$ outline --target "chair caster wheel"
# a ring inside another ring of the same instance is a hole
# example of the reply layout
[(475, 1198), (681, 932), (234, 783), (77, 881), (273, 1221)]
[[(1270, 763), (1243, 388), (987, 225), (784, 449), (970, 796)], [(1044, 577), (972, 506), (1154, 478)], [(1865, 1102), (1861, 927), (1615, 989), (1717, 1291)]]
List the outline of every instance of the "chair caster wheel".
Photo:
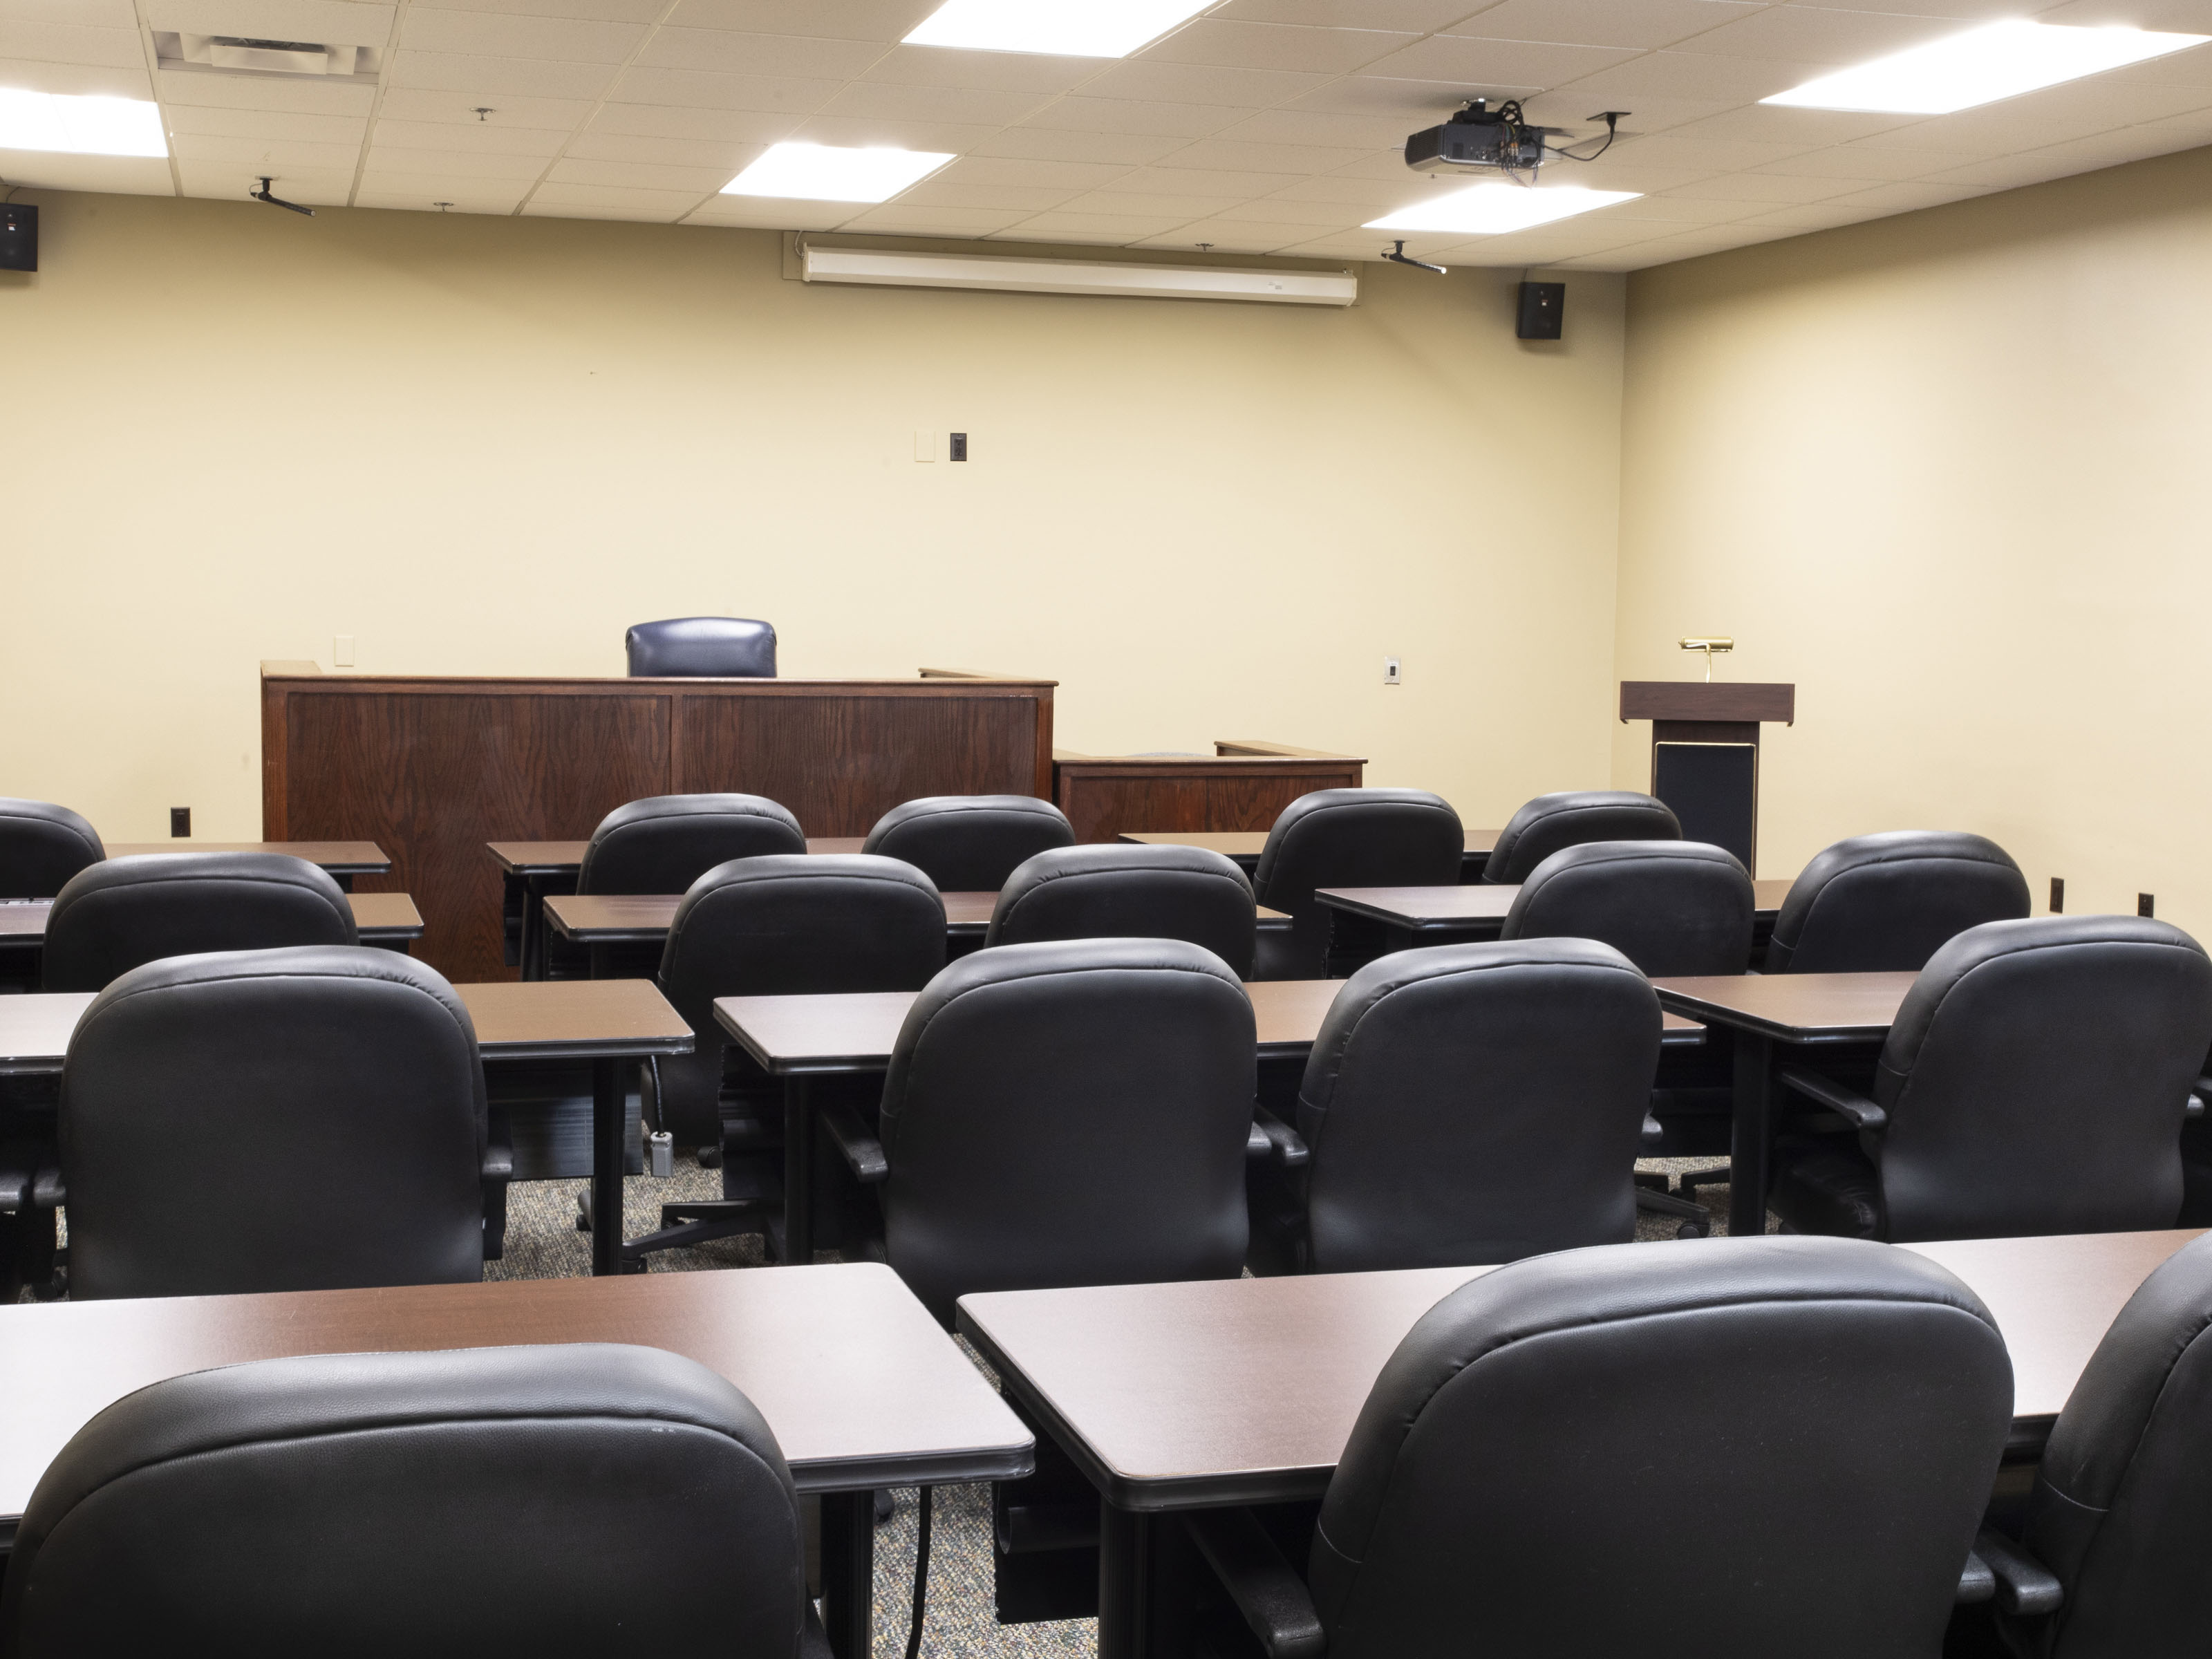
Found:
[(1695, 1222), (1686, 1222), (1678, 1229), (1676, 1236), (1679, 1240), (1690, 1240), (1708, 1237), (1708, 1229), (1705, 1224)]
[(891, 1520), (895, 1511), (895, 1503), (891, 1490), (888, 1488), (876, 1488), (873, 1492), (873, 1519), (879, 1525)]

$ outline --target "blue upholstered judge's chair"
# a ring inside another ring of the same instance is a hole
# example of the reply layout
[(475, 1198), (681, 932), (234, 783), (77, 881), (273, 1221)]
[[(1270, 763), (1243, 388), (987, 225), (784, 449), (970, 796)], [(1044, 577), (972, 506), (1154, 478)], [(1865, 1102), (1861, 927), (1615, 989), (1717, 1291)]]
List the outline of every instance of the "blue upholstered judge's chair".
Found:
[(629, 674), (633, 677), (690, 677), (775, 678), (776, 640), (774, 626), (763, 621), (710, 617), (670, 619), (633, 625), (625, 635)]

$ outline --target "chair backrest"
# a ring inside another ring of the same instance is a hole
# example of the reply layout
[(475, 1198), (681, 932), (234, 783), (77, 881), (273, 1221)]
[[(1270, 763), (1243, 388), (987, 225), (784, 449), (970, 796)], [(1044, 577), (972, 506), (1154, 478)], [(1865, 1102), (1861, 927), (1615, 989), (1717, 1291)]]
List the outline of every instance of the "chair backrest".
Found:
[(1984, 837), (1963, 832), (1906, 830), (1861, 836), (1833, 843), (1814, 858), (1793, 883), (1779, 911), (1764, 961), (1766, 972), (1919, 971), (1939, 946), (1966, 929), (1984, 922), (2026, 918), (2032, 905), (2026, 879), (2005, 850)]
[(1289, 934), (1270, 933), (1258, 945), (1256, 979), (1322, 977), (1330, 934), (1331, 913), (1314, 897), (1316, 888), (1449, 885), (1457, 884), (1465, 849), (1464, 830), (1455, 810), (1440, 797), (1425, 791), (1397, 788), (1340, 788), (1311, 792), (1294, 800), (1278, 816), (1263, 846), (1254, 882), (1257, 903), (1291, 915)]
[(1613, 946), (1650, 977), (1741, 975), (1749, 968), (1756, 896), (1750, 877), (1734, 856), (1716, 845), (1680, 841), (1636, 840), (1581, 843), (1551, 854), (1523, 882), (1500, 929), (1503, 939), (1573, 937), (1597, 939)]
[(684, 894), (667, 935), (657, 981), (663, 993), (691, 1025), (697, 1042), (692, 1055), (663, 1057), (658, 1066), (662, 1122), (681, 1145), (714, 1144), (727, 1039), (713, 1016), (713, 1001), (722, 997), (921, 990), (945, 963), (947, 921), (938, 890), (920, 871), (896, 860), (866, 855), (800, 854), (738, 859), (706, 872)]
[(1237, 1277), (1249, 1243), (1243, 1168), (1256, 1082), (1256, 1042), (1252, 1006), (1234, 974), (1212, 954), (1180, 939), (1108, 939), (1009, 945), (955, 960), (918, 997), (896, 1038), (882, 1097), (881, 1136), (890, 1170), (883, 1194), (888, 1261), (921, 1300), (949, 1325), (957, 1297), (969, 1291)]
[(927, 873), (942, 892), (998, 892), (1018, 866), (1039, 852), (1074, 845), (1073, 831), (1065, 816), (1048, 800), (1024, 795), (952, 795), (920, 798), (896, 805), (876, 822), (863, 842), (862, 852), (903, 860)]
[(450, 985), (431, 967), (394, 952), (365, 947), (306, 947), (176, 957), (131, 970), (96, 996), (70, 1039), (60, 1090), (59, 1144), (70, 1228), (71, 1296), (82, 1299), (471, 1281), (481, 1277), (486, 1096), (472, 1021)]
[(2027, 1514), (2023, 1541), (2064, 1585), (2064, 1601), (2054, 1618), (2019, 1629), (2016, 1651), (2061, 1659), (2125, 1659), (2201, 1651), (2209, 1620), (2203, 1563), (2212, 1550), (2212, 1237), (2187, 1244), (2150, 1274), (2124, 1308), (2092, 1356), (2051, 1431)]
[(1636, 1209), (1632, 1176), (1658, 1057), (1662, 1013), (1649, 982), (1619, 951), (1584, 939), (1460, 945), (1397, 952), (1365, 965), (1344, 983), (1323, 1022), (1307, 1063), (1298, 1103), (1299, 1129), (1312, 1150), (1307, 1183), (1307, 1267), (1325, 1273), (1498, 1262), (1572, 1246), (1626, 1242), (1634, 1237)]
[(717, 1654), (738, 1659), (789, 1659), (799, 1652), (805, 1595), (800, 1512), (787, 1464), (769, 1425), (743, 1394), (694, 1360), (639, 1346), (574, 1345), (323, 1355), (264, 1360), (157, 1381), (101, 1411), (64, 1446), (38, 1483), (18, 1531), (0, 1605), (0, 1649), (21, 1659), (118, 1659), (156, 1653), (377, 1654), (459, 1659), (522, 1651), (569, 1659), (613, 1654)]
[(776, 636), (773, 625), (759, 620), (704, 617), (644, 623), (629, 627), (625, 638), (628, 672), (632, 677), (775, 678), (776, 674)]
[[(1930, 1261), (1861, 1240), (1762, 1237), (1604, 1247), (1542, 1256), (1501, 1268), (1448, 1295), (1415, 1325), (1381, 1372), (1354, 1425), (1320, 1510), (1309, 1571), (1331, 1659), (1465, 1651), (1605, 1659), (1653, 1645), (1728, 1659), (1935, 1659), (2011, 1422), (2012, 1374), (2003, 1340), (1974, 1292)], [(1696, 1524), (1653, 1526), (1692, 1490), (1700, 1494)]]
[(2170, 1227), (2179, 1210), (2183, 1181), (2179, 1139), (2187, 1100), (2212, 1036), (2212, 963), (2195, 939), (2171, 924), (2146, 918), (2082, 915), (1985, 923), (1956, 936), (1936, 952), (1899, 1008), (1875, 1076), (1875, 1097), (1890, 1121), (1875, 1145), (1887, 1237), (1896, 1240), (2075, 1233)]
[(96, 992), (131, 969), (163, 958), (206, 952), (357, 944), (357, 931), (350, 904), (331, 876), (307, 861), (276, 853), (204, 853), (129, 856), (94, 864), (68, 880), (49, 913), (43, 951), (42, 984), (46, 992)]
[(1057, 848), (1036, 854), (1018, 866), (1000, 892), (985, 940), (985, 946), (1106, 937), (1180, 939), (1200, 945), (1221, 957), (1240, 978), (1249, 977), (1253, 960), (1255, 907), (1250, 882), (1231, 860), (1217, 853), (1188, 847), (1099, 844)]
[(594, 830), (579, 869), (577, 890), (582, 894), (674, 894), (685, 892), (703, 872), (732, 860), (763, 855), (806, 853), (805, 837), (796, 817), (781, 805), (763, 797), (735, 793), (704, 793), (653, 797), (629, 802), (608, 814)]
[(0, 898), (43, 898), (54, 896), (74, 875), (106, 856), (99, 836), (89, 823), (74, 811), (52, 803), (0, 797)]
[(1627, 791), (1586, 790), (1553, 793), (1534, 798), (1518, 809), (1498, 838), (1484, 867), (1482, 880), (1492, 884), (1520, 884), (1550, 855), (1565, 848), (1592, 842), (1680, 839), (1682, 831), (1674, 811), (1653, 796)]

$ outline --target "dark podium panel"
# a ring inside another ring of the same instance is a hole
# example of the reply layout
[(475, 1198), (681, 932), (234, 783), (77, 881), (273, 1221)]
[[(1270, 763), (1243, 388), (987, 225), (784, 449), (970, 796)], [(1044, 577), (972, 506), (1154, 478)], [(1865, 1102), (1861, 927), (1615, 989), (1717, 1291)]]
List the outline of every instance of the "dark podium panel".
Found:
[(901, 800), (944, 793), (1050, 795), (1053, 682), (928, 672), (914, 681), (411, 678), (323, 675), (270, 664), (263, 678), (264, 838), (374, 840), (392, 858), (389, 875), (361, 879), (361, 889), (411, 892), (427, 925), (417, 954), (457, 982), (506, 978), (500, 872), (482, 851), (488, 841), (581, 840), (615, 807), (643, 796), (725, 790), (765, 795), (793, 811), (808, 836), (859, 836)]
[(1213, 755), (1146, 755), (1106, 757), (1057, 751), (1053, 757), (1054, 800), (1069, 818), (1079, 842), (1111, 842), (1124, 833), (1267, 831), (1285, 806), (1303, 795), (1320, 789), (1361, 787), (1365, 759), (1256, 740), (1216, 740)]
[(1795, 686), (1776, 683), (1622, 682), (1620, 714), (1622, 722), (1642, 719), (1653, 721), (1652, 793), (1674, 811), (1686, 839), (1721, 845), (1756, 874), (1759, 724), (1765, 722), (1794, 723)]

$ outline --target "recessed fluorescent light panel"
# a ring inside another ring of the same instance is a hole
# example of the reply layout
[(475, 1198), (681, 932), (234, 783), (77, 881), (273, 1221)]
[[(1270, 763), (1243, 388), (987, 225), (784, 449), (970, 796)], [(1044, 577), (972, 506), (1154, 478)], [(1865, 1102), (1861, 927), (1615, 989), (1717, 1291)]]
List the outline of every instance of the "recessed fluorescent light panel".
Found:
[(1557, 221), (1638, 197), (1641, 192), (1612, 191), (1576, 187), (1528, 187), (1504, 183), (1481, 184), (1441, 195), (1367, 223), (1366, 229), (1486, 234), (1506, 234)]
[(945, 3), (903, 39), (908, 44), (977, 50), (1100, 58), (1124, 58), (1214, 3), (1214, 0), (945, 0)]
[(951, 153), (917, 152), (891, 148), (848, 148), (786, 141), (774, 145), (724, 187), (721, 194), (858, 203), (884, 202), (955, 159)]
[(157, 106), (154, 102), (108, 96), (65, 95), (0, 88), (0, 149), (82, 154), (161, 158), (168, 155)]
[(1826, 76), (1761, 100), (1765, 104), (1873, 112), (1941, 114), (1968, 108), (2202, 45), (2212, 36), (2154, 32), (2123, 27), (2087, 27), (2009, 21), (1984, 26)]

